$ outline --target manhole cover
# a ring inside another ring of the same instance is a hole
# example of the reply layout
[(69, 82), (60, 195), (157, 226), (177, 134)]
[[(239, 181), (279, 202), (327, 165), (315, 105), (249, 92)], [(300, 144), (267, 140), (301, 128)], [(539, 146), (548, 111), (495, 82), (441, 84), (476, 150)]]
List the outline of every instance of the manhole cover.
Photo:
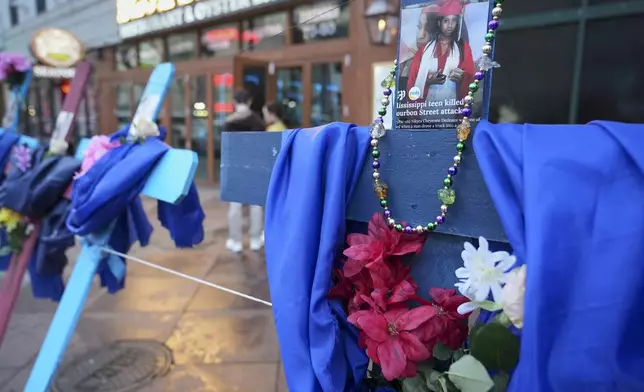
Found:
[(65, 365), (59, 372), (54, 383), (54, 391), (59, 392), (126, 392), (135, 390), (154, 378), (166, 374), (172, 363), (172, 353), (164, 344), (154, 341), (119, 341), (107, 346), (87, 353)]

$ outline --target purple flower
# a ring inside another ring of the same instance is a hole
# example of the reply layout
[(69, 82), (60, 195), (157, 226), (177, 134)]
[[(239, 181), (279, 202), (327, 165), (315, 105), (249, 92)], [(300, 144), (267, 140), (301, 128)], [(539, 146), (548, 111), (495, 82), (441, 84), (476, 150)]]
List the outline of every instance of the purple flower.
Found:
[(20, 54), (7, 52), (0, 52), (0, 80), (6, 79), (9, 74), (16, 72), (25, 72), (31, 68), (31, 63), (28, 58)]
[(13, 147), (13, 153), (14, 163), (17, 168), (24, 172), (31, 168), (32, 152), (28, 147), (23, 145)]

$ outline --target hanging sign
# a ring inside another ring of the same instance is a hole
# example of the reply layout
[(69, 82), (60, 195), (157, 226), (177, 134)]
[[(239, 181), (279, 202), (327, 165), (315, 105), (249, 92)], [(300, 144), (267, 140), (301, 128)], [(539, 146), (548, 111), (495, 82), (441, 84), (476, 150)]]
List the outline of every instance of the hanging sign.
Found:
[(58, 28), (47, 28), (39, 31), (32, 37), (30, 48), (34, 57), (47, 66), (58, 68), (71, 68), (85, 57), (85, 47), (72, 33)]
[[(456, 128), (461, 117), (459, 113), (470, 84), (474, 81), (475, 74), (483, 57), (490, 4), (487, 0), (483, 1), (440, 0), (424, 1), (411, 0), (404, 2), (401, 12), (401, 26), (399, 35), (398, 69), (396, 84), (395, 127), (399, 129), (416, 129), (420, 130)], [(489, 86), (483, 86), (475, 92), (470, 119), (474, 124), (480, 119), (489, 100)]]
[(260, 6), (281, 0), (117, 0), (117, 22), (119, 26), (119, 34), (121, 38), (125, 39), (163, 30), (192, 24)]

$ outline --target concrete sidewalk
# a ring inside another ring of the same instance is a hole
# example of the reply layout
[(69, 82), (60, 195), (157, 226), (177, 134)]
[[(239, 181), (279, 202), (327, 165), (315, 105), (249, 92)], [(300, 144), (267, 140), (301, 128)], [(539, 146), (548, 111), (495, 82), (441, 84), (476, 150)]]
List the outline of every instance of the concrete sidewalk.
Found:
[[(108, 371), (95, 368), (92, 375), (73, 375), (79, 379), (93, 377), (101, 382), (91, 391), (139, 391), (152, 392), (199, 391), (281, 392), (286, 391), (271, 308), (128, 261), (127, 287), (116, 295), (109, 295), (95, 284), (59, 372), (59, 379), (71, 377), (72, 368), (82, 373), (82, 366), (68, 365), (83, 355), (121, 340), (150, 340), (164, 343), (172, 354), (173, 362), (168, 371), (139, 387), (127, 386), (128, 382), (143, 376), (127, 373), (128, 366), (113, 367)], [(156, 218), (156, 201), (144, 200), (151, 222), (155, 228), (150, 246), (145, 248), (135, 247), (131, 254), (148, 261), (270, 301), (264, 257), (247, 251), (241, 256), (228, 255), (224, 246), (227, 230), (226, 205), (218, 200), (218, 192), (212, 189), (200, 188), (200, 197), (207, 215), (205, 242), (194, 249), (176, 250), (166, 230), (162, 229)], [(22, 290), (0, 353), (0, 391), (22, 391), (56, 308), (55, 302), (33, 299), (29, 285)], [(84, 390), (79, 381), (63, 391), (72, 392)], [(77, 247), (68, 253), (74, 260), (78, 252)]]

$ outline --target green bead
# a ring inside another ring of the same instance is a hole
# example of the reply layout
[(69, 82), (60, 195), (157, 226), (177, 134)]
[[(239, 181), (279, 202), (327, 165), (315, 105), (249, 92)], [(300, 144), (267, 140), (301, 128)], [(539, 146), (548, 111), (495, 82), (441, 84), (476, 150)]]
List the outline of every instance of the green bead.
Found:
[(488, 42), (490, 42), (495, 38), (495, 34), (490, 32), (488, 32), (485, 36), (485, 40)]
[(378, 112), (380, 116), (384, 116), (388, 113), (387, 112), (385, 107), (381, 107), (383, 108), (380, 108)]
[(371, 154), (373, 158), (379, 158), (380, 154), (379, 150), (373, 149), (375, 150), (372, 150)]
[(471, 91), (473, 93), (479, 90), (479, 85), (478, 84), (473, 82), (469, 86), (469, 91)]
[(434, 223), (430, 223), (427, 225), (427, 229), (430, 231), (434, 231), (436, 228), (436, 224)]
[(395, 82), (393, 76), (390, 74), (385, 78), (381, 84), (382, 87), (385, 88), (389, 88), (393, 87)]
[(465, 147), (465, 144), (461, 142), (459, 142), (456, 146), (457, 151), (461, 152), (464, 151)]
[(401, 232), (403, 229), (402, 225), (401, 224), (397, 224), (394, 226), (397, 231)]
[(386, 208), (388, 203), (386, 199), (382, 199), (381, 201), (380, 199), (380, 203), (381, 207), (385, 208), (385, 206)]
[(456, 194), (454, 190), (450, 189), (439, 189), (437, 192), (438, 199), (444, 204), (447, 205), (451, 205), (455, 202)]
[(452, 181), (451, 178), (445, 178), (443, 181), (444, 186), (449, 187), (452, 185)]

